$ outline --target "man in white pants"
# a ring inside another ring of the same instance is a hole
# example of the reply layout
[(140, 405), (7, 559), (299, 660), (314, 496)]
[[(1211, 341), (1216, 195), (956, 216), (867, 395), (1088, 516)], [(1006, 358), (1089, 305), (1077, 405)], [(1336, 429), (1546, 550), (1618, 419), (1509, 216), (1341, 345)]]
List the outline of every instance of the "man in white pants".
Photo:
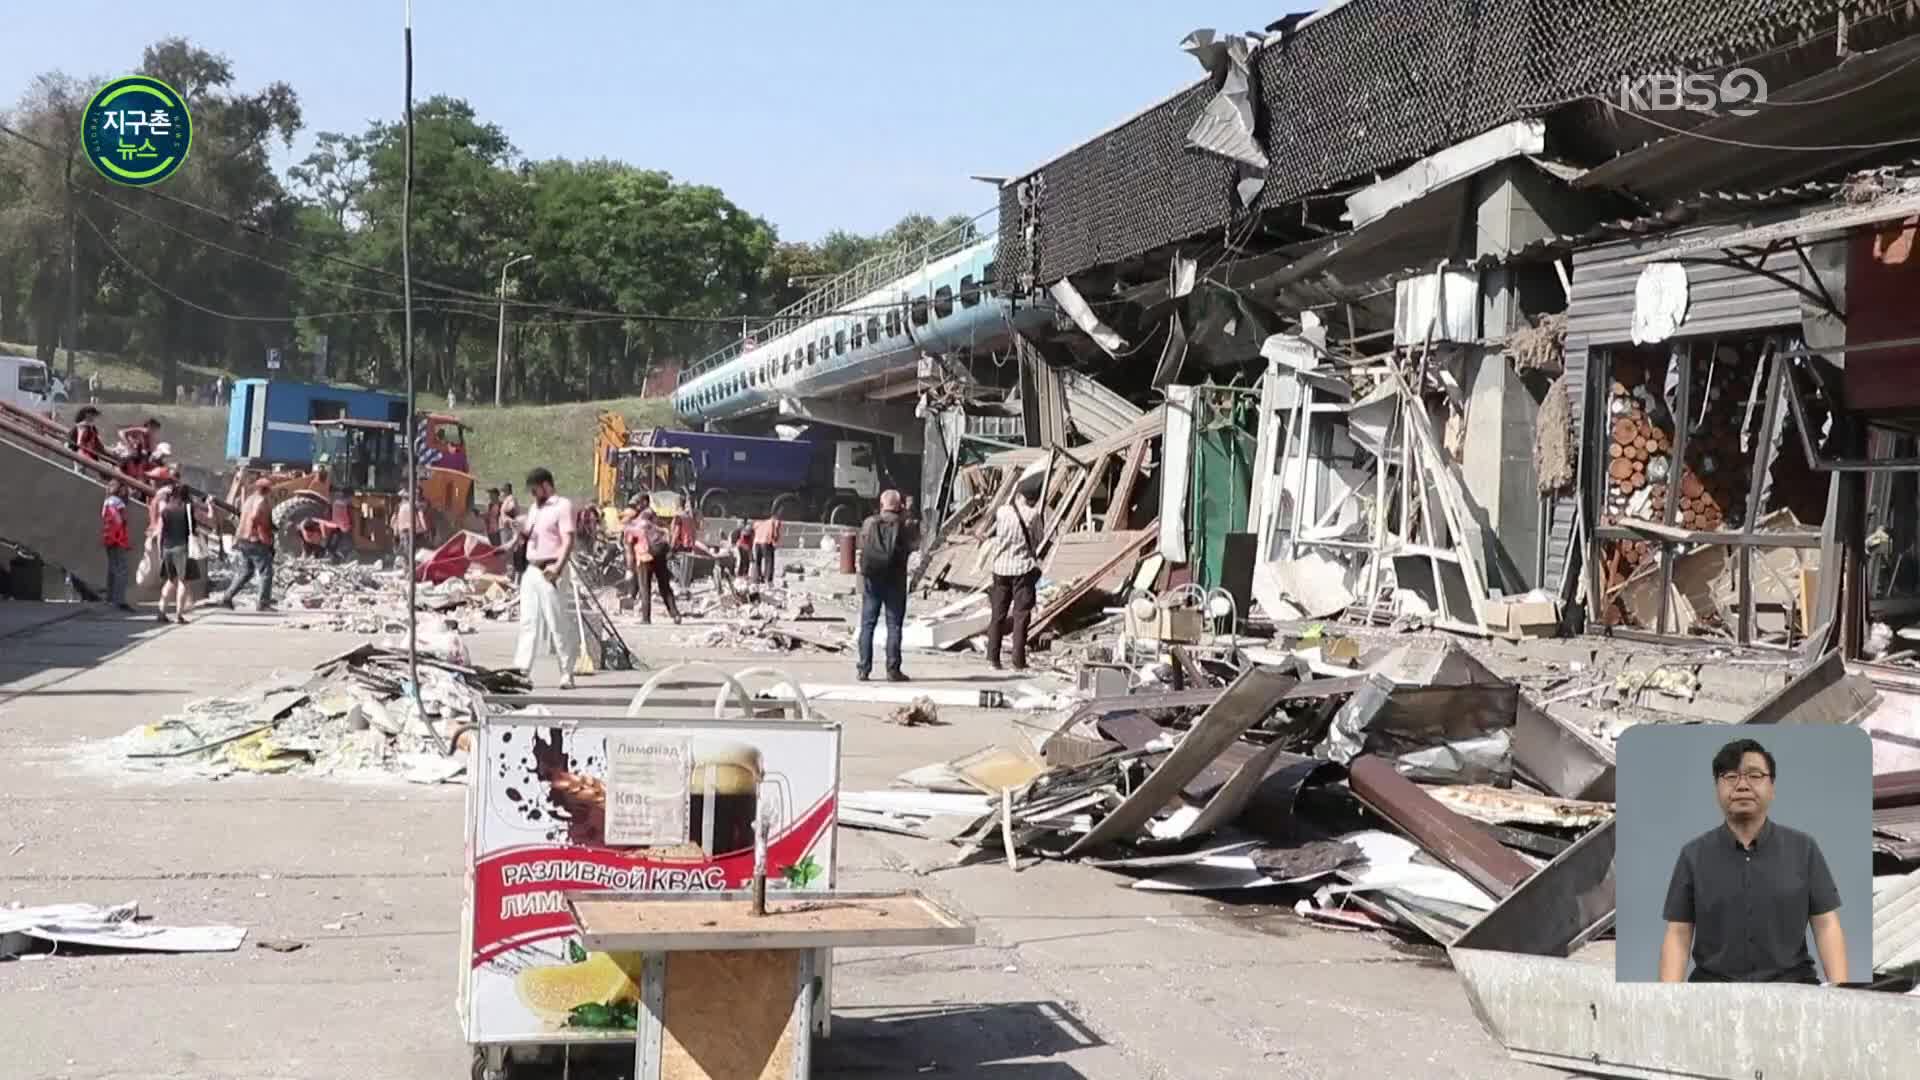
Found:
[(572, 689), (580, 642), (567, 570), (574, 543), (574, 512), (569, 500), (555, 495), (553, 477), (547, 468), (533, 468), (525, 483), (535, 505), (520, 519), (528, 563), (520, 582), (519, 632), (514, 665), (531, 679), (534, 659), (543, 646), (551, 648), (561, 671), (559, 689)]

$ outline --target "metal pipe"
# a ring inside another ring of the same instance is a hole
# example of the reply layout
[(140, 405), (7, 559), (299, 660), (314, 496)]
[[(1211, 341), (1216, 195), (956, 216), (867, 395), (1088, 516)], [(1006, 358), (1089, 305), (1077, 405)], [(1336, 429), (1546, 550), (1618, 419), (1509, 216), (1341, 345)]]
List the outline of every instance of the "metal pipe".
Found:
[(766, 838), (763, 818), (756, 818), (754, 825), (754, 859), (751, 902), (751, 914), (757, 917), (766, 916), (767, 860)]
[(422, 514), (419, 502), (419, 452), (412, 446), (412, 437), (419, 424), (416, 384), (413, 356), (414, 335), (410, 245), (414, 166), (413, 43), (410, 0), (406, 0), (403, 37), (405, 114), (405, 152), (401, 228), (404, 328), (402, 351), (409, 425), (402, 435), (408, 462), (408, 487), (405, 504), (409, 510), (408, 549), (400, 554), (407, 568), (407, 627), (408, 691), (413, 707), (443, 753), (450, 751), (437, 729), (427, 720), (419, 683), (418, 626), (417, 609), (418, 575), (410, 538), (416, 533), (412, 527)]

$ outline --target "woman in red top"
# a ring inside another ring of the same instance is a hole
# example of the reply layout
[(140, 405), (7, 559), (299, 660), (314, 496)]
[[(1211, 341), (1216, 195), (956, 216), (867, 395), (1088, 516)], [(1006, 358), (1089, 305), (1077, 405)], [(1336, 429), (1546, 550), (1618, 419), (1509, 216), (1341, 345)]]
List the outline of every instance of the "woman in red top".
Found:
[(106, 457), (106, 450), (97, 426), (100, 411), (95, 407), (87, 406), (80, 409), (76, 416), (74, 425), (69, 434), (68, 447), (96, 462)]

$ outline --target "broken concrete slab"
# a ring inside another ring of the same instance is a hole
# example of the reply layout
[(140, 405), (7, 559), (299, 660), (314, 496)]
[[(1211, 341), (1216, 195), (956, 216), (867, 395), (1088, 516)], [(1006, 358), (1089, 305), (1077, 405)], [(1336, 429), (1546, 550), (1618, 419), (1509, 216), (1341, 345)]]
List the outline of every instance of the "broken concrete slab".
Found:
[(1849, 673), (1838, 649), (1831, 651), (1749, 712), (1743, 722), (1749, 724), (1856, 724), (1874, 713), (1882, 699), (1869, 679)]
[(1920, 1049), (1920, 997), (1792, 984), (1698, 984), (1616, 983), (1611, 967), (1574, 960), (1459, 947), (1451, 953), (1477, 1016), (1514, 1059), (1588, 1075), (1627, 1077), (1686, 1077), (1692, 1080), (1748, 1080), (1789, 1076), (1801, 1080), (1894, 1080), (1910, 1076)]

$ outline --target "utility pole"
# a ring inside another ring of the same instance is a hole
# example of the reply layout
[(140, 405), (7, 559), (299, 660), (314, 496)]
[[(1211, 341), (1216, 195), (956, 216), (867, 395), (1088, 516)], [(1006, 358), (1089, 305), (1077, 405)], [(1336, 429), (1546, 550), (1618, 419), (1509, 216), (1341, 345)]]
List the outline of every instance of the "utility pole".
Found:
[(75, 156), (70, 146), (65, 166), (66, 221), (67, 227), (67, 257), (66, 338), (67, 350), (65, 379), (70, 399), (76, 392), (77, 309), (78, 305), (77, 256), (77, 218), (73, 185), (73, 160)]
[(503, 405), (504, 364), (507, 332), (506, 285), (508, 269), (517, 263), (531, 259), (531, 254), (510, 257), (503, 265), (501, 269), (499, 291), (499, 317), (494, 404), (497, 409)]

